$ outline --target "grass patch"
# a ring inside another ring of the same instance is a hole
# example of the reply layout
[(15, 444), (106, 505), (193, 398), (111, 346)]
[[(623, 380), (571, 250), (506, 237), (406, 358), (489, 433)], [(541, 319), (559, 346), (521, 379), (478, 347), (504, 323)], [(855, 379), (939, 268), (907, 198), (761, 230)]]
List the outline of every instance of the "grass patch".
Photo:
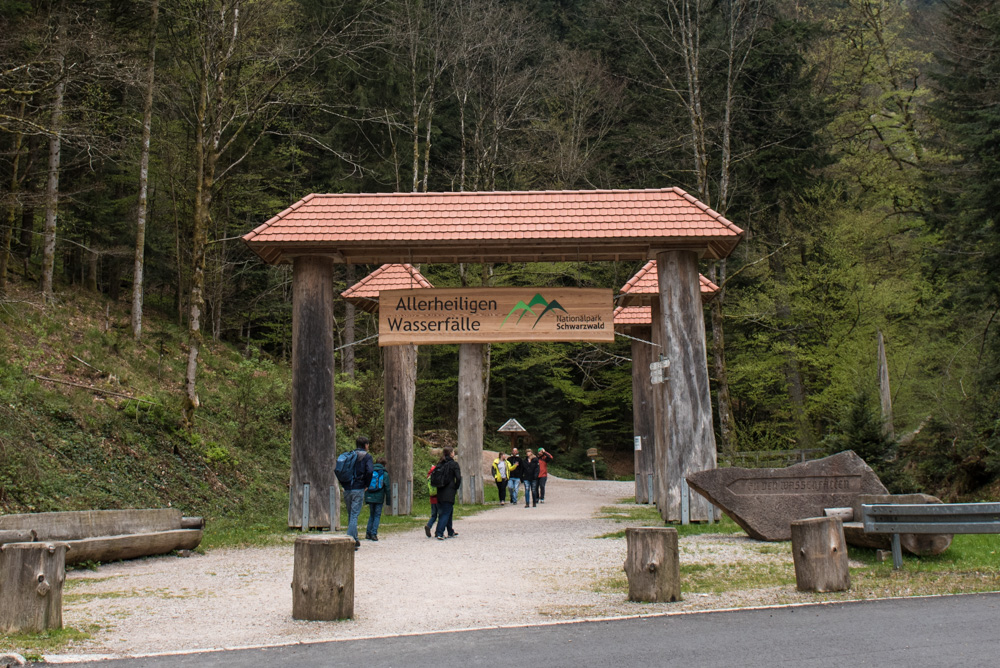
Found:
[(66, 627), (47, 631), (40, 633), (0, 634), (0, 652), (16, 652), (22, 654), (28, 661), (37, 662), (41, 661), (44, 654), (56, 653), (71, 643), (86, 640), (91, 637), (90, 632), (96, 632), (99, 627), (94, 626), (84, 630)]
[[(725, 515), (720, 522), (710, 524), (706, 523), (696, 523), (685, 525), (664, 522), (655, 506), (651, 504), (634, 504), (631, 499), (622, 499), (619, 504), (601, 507), (595, 518), (613, 520), (618, 523), (627, 523), (636, 525), (661, 527), (668, 526), (676, 528), (680, 537), (705, 534), (727, 534), (738, 533), (743, 530)], [(623, 530), (598, 536), (595, 538), (622, 538), (626, 535)]]

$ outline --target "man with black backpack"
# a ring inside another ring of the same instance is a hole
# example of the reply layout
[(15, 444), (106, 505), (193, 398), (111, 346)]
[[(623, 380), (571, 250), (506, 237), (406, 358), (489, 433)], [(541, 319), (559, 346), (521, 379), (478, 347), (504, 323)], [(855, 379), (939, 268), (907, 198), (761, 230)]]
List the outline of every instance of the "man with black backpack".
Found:
[(453, 452), (452, 448), (444, 448), (442, 461), (436, 466), (431, 475), (431, 483), (437, 490), (438, 512), (438, 520), (435, 533), (435, 537), (439, 540), (444, 540), (444, 534), (447, 529), (448, 539), (457, 535), (452, 526), (452, 518), (457, 492), (461, 485), (461, 473), (459, 465), (452, 456)]
[(357, 528), (358, 521), (364, 501), (365, 494), (373, 475), (374, 464), (371, 456), (368, 452), (369, 440), (366, 436), (359, 436), (356, 440), (356, 449), (342, 454), (338, 457), (335, 472), (337, 477), (343, 488), (343, 496), (349, 515), (347, 534), (355, 540), (355, 550), (360, 547)]

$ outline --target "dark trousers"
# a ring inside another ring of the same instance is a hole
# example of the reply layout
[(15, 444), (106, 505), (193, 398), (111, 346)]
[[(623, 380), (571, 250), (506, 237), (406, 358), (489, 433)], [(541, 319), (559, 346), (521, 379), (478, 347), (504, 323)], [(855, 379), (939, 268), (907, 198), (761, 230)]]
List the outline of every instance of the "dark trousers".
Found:
[(501, 503), (505, 502), (506, 495), (506, 491), (508, 482), (507, 480), (503, 480), (496, 483), (498, 491), (498, 497)]
[(430, 518), (426, 525), (428, 529), (432, 528), (438, 516), (439, 510), (439, 503), (431, 503)]
[(538, 478), (538, 492), (537, 496), (539, 500), (544, 500), (545, 496), (545, 487), (547, 480), (547, 476), (543, 476)]
[(449, 536), (455, 534), (452, 524), (453, 513), (454, 507), (454, 503), (445, 503), (438, 501), (438, 520), (435, 535), (439, 537), (443, 536), (446, 529)]

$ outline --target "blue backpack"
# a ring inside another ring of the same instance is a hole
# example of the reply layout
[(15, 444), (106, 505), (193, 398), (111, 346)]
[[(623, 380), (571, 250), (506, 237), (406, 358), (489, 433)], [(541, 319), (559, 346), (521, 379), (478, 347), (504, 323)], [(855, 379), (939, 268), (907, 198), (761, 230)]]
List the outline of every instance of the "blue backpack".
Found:
[(369, 492), (379, 492), (383, 490), (385, 485), (385, 473), (384, 469), (374, 469), (372, 477), (368, 489)]
[(351, 484), (354, 478), (357, 459), (357, 450), (351, 450), (338, 456), (335, 469), (335, 474), (339, 482), (345, 487)]

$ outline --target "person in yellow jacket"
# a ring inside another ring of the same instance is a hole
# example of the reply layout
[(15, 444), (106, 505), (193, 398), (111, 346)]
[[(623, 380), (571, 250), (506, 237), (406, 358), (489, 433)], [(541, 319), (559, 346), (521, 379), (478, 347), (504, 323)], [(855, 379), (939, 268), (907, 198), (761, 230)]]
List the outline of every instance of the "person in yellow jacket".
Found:
[(506, 453), (500, 453), (498, 457), (492, 462), (492, 473), (497, 485), (499, 499), (501, 506), (505, 505), (506, 491), (511, 472), (516, 465), (509, 464)]

